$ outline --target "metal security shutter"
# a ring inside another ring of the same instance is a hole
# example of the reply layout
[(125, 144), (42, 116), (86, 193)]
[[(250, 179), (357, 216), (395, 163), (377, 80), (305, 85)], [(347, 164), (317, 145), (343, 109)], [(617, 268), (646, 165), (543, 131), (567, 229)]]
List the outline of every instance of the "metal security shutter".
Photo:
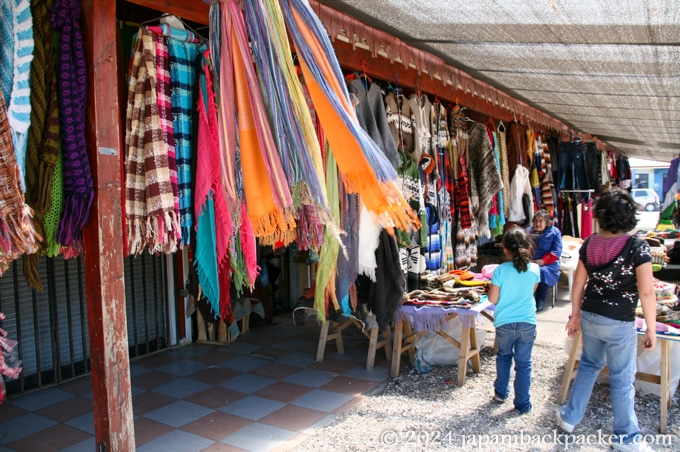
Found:
[[(0, 309), (7, 318), (0, 323), (10, 338), (19, 341), (18, 352), (23, 364), (23, 371), (19, 380), (7, 384), (8, 393), (22, 392), (54, 384), (89, 373), (90, 369), (84, 274), (82, 257), (66, 260), (61, 257), (39, 259), (38, 270), (44, 290), (40, 292), (30, 289), (22, 272), (23, 259), (16, 260), (0, 279)], [(165, 256), (144, 255), (125, 259), (126, 304), (129, 347), (131, 357), (144, 355), (167, 346), (168, 332), (168, 306)]]

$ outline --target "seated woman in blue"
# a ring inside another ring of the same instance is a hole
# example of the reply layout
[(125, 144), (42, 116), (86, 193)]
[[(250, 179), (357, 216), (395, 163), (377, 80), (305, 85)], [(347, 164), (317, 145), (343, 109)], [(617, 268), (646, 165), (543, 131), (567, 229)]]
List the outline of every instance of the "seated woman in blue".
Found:
[(562, 250), (562, 244), (561, 231), (553, 225), (549, 213), (545, 210), (539, 210), (533, 217), (532, 225), (527, 229), (534, 240), (534, 254), (532, 262), (537, 264), (540, 269), (540, 281), (534, 295), (536, 303), (536, 310), (539, 312), (544, 309), (544, 304), (548, 291), (549, 287), (557, 285), (559, 278), (559, 273), (560, 261)]

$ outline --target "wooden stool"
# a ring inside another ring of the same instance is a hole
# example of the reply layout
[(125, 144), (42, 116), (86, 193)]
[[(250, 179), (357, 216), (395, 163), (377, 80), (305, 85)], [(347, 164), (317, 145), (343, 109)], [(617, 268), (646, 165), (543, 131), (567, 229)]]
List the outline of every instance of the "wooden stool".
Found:
[[(457, 376), (458, 385), (462, 387), (465, 383), (467, 368), (467, 361), (472, 360), (472, 370), (476, 373), (481, 372), (481, 362), (477, 340), (477, 330), (476, 325), (469, 327), (463, 325), (460, 342), (441, 330), (435, 332), (461, 350), (460, 351)], [(413, 332), (411, 325), (407, 322), (399, 321), (395, 324), (392, 362), (391, 371), (391, 377), (399, 376), (401, 355), (405, 352), (408, 352), (411, 364), (415, 366), (415, 340), (419, 337), (427, 333), (428, 331)], [(452, 313), (447, 315), (445, 321), (442, 325), (459, 314)]]
[[(378, 338), (379, 327), (374, 327), (368, 332), (362, 329), (363, 325), (360, 321), (351, 317), (340, 322), (326, 321), (322, 324), (317, 353), (316, 362), (322, 362), (325, 351), (326, 343), (332, 340), (335, 340), (338, 353), (344, 354), (344, 345), (342, 335), (342, 331), (347, 327), (354, 324), (369, 340), (369, 346), (366, 363), (366, 370), (371, 371), (374, 367), (376, 350), (384, 347), (387, 360), (391, 360), (392, 356), (392, 349), (390, 328), (389, 326), (381, 332), (383, 337), (380, 341)], [(333, 332), (329, 334), (331, 323), (333, 327)]]
[[(661, 347), (661, 362), (660, 375), (656, 375), (647, 373), (637, 372), (635, 376), (636, 380), (659, 384), (660, 386), (660, 433), (665, 434), (667, 430), (668, 410), (671, 406), (672, 400), (670, 393), (670, 340), (679, 340), (676, 338), (671, 338), (657, 335), (657, 345)], [(565, 403), (570, 384), (577, 372), (579, 361), (577, 358), (582, 341), (582, 336), (580, 331), (574, 336), (571, 350), (569, 356), (558, 395), (557, 402), (560, 406)], [(644, 350), (644, 346), (642, 342), (644, 333), (638, 332), (638, 357)], [(608, 373), (606, 365), (600, 375)]]

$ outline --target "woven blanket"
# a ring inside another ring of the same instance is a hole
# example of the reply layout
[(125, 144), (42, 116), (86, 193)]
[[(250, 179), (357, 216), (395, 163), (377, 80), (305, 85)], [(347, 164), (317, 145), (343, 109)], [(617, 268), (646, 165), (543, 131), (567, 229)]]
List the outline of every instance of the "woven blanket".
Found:
[(94, 188), (85, 139), (85, 120), (87, 89), (87, 74), (83, 41), (79, 23), (81, 8), (79, 0), (55, 0), (52, 10), (51, 22), (54, 29), (61, 32), (59, 55), (59, 68), (57, 72), (61, 123), (64, 182), (64, 206), (58, 232), (58, 240), (65, 247), (77, 252), (82, 245), (82, 229), (87, 221), (94, 196)]
[(172, 190), (175, 201), (175, 209), (178, 215), (180, 210), (179, 203), (179, 193), (174, 130), (174, 123), (171, 96), (172, 89), (171, 85), (170, 62), (167, 40), (162, 34), (154, 33), (154, 41), (156, 53), (156, 72), (157, 94), (158, 109), (163, 137), (167, 150), (169, 173)]
[(177, 251), (177, 242), (181, 237), (170, 176), (167, 148), (164, 140), (158, 108), (156, 84), (155, 47), (152, 31), (140, 29), (133, 58), (127, 102), (125, 148), (126, 152), (125, 177), (128, 253), (139, 254), (147, 247), (151, 253), (163, 252), (169, 253)]

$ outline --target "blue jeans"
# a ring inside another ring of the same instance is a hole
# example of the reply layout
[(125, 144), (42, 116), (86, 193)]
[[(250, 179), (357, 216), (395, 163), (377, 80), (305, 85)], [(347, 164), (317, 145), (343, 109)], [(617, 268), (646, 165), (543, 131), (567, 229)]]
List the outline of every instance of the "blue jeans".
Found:
[(621, 436), (623, 442), (631, 442), (640, 432), (634, 408), (634, 384), (636, 369), (637, 340), (635, 322), (626, 322), (612, 319), (589, 312), (582, 312), (581, 326), (583, 346), (583, 350), (571, 396), (567, 404), (561, 410), (562, 420), (575, 426), (582, 420), (596, 380), (606, 361), (609, 371), (610, 393), (614, 418), (614, 433)]
[(530, 411), (532, 407), (530, 400), (530, 390), (532, 363), (531, 356), (536, 334), (536, 325), (523, 322), (505, 324), (496, 328), (496, 337), (498, 344), (496, 363), (497, 376), (494, 385), (495, 394), (504, 400), (508, 397), (510, 389), (509, 383), (511, 366), (514, 356), (515, 366), (514, 393), (514, 406), (522, 413)]
[[(560, 146), (559, 159), (559, 180), (557, 185), (558, 191), (564, 189), (578, 189), (582, 190), (591, 188), (586, 170), (584, 154), (582, 153), (581, 144), (566, 142), (562, 142)], [(570, 168), (572, 180), (567, 181), (567, 173)]]

